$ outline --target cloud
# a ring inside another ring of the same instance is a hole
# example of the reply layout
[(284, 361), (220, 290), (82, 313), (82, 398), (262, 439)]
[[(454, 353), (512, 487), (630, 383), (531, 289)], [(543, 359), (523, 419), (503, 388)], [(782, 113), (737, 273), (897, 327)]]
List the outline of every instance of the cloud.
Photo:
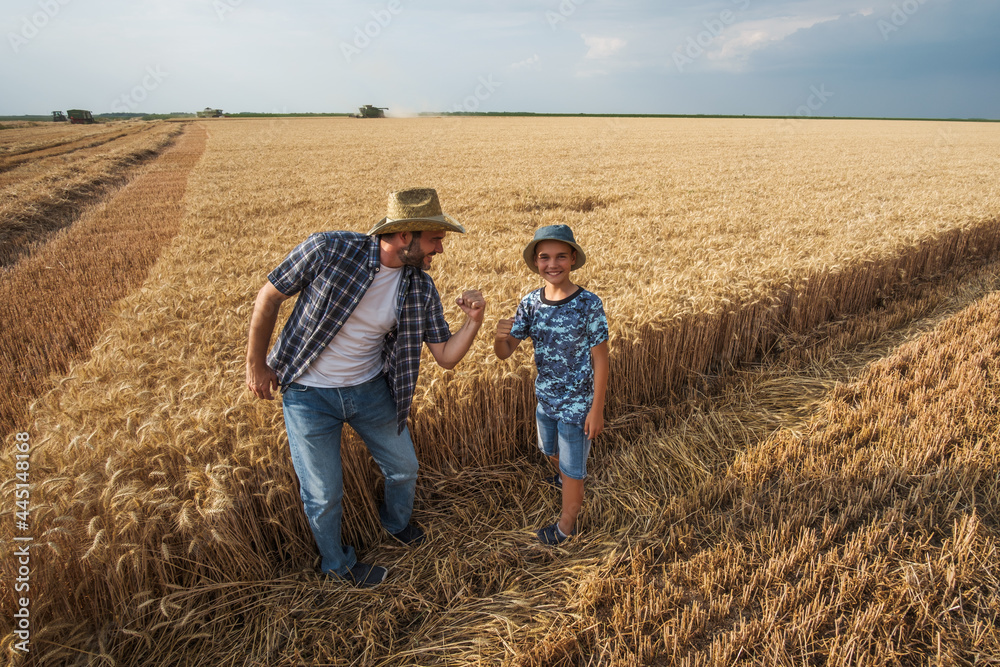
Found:
[(611, 37), (601, 37), (589, 35), (582, 35), (584, 42), (589, 49), (585, 57), (591, 59), (596, 59), (609, 57), (626, 45), (627, 42), (623, 39)]
[(748, 59), (753, 52), (781, 41), (798, 31), (808, 29), (819, 24), (837, 20), (839, 16), (822, 16), (800, 17), (778, 17), (754, 21), (748, 21), (737, 24), (725, 32), (720, 41), (719, 48), (708, 52), (706, 58), (718, 68), (739, 71), (744, 68)]

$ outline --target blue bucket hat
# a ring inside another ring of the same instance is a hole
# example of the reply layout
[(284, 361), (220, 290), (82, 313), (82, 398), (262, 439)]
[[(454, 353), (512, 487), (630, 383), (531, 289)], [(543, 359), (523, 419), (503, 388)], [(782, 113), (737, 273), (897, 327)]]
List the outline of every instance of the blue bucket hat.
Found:
[(538, 274), (538, 270), (534, 263), (535, 246), (541, 241), (550, 240), (560, 241), (569, 245), (576, 251), (576, 260), (570, 270), (575, 270), (584, 265), (586, 258), (584, 251), (576, 242), (571, 228), (563, 223), (539, 228), (536, 232), (533, 239), (526, 247), (523, 252), (523, 257), (527, 265), (534, 272)]

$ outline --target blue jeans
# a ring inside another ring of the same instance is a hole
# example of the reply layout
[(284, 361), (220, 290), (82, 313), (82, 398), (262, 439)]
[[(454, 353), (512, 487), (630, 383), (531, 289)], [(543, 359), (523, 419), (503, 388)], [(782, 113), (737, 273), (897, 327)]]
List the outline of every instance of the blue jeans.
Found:
[(536, 422), (539, 448), (546, 457), (558, 457), (560, 472), (575, 480), (584, 480), (587, 476), (586, 464), (591, 444), (584, 431), (584, 424), (573, 424), (553, 419), (544, 413), (540, 404), (536, 409)]
[(343, 423), (348, 423), (360, 436), (385, 477), (385, 498), (380, 510), (381, 524), (390, 533), (400, 532), (408, 525), (413, 507), (418, 469), (418, 463), (408, 429), (397, 435), (396, 409), (384, 375), (363, 384), (344, 388), (320, 388), (291, 383), (284, 387), (282, 398), (284, 418), (288, 435), (292, 462), (300, 483), (300, 495), (309, 525), (322, 557), (321, 570), (343, 575), (358, 562), (353, 547), (341, 545), (341, 531), (343, 485), (341, 455), (341, 435)]

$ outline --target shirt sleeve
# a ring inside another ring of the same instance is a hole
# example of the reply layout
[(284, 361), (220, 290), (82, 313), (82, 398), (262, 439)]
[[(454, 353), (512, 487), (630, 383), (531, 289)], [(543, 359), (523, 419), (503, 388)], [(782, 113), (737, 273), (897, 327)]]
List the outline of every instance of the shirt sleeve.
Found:
[(313, 234), (293, 249), (285, 259), (268, 275), (268, 279), (277, 290), (287, 296), (292, 296), (296, 294), (313, 280), (319, 271), (325, 251), (325, 241), (322, 234)]
[(592, 348), (609, 339), (609, 335), (608, 324), (601, 299), (595, 295), (591, 307), (591, 315), (587, 329), (587, 333), (590, 347)]
[(523, 298), (518, 307), (511, 330), (509, 335), (520, 340), (523, 340), (530, 337), (531, 312), (529, 306), (530, 295)]
[(443, 306), (439, 294), (433, 284), (434, 280), (430, 279), (431, 287), (429, 291), (425, 310), (424, 341), (428, 343), (443, 343), (448, 341), (452, 335), (448, 324), (444, 317)]

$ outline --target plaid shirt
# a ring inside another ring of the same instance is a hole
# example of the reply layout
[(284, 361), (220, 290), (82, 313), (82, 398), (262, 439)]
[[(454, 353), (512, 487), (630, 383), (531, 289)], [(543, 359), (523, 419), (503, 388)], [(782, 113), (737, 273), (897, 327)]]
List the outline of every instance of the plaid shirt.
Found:
[[(277, 290), (289, 296), (302, 292), (267, 359), (283, 386), (295, 380), (315, 361), (348, 319), (380, 269), (378, 238), (352, 232), (326, 232), (311, 235), (291, 252), (282, 263), (269, 274), (268, 279)], [(386, 374), (390, 391), (396, 403), (398, 432), (402, 432), (407, 420), (418, 376), (422, 343), (445, 343), (451, 336), (439, 295), (430, 276), (418, 268), (405, 266), (402, 273), (396, 308), (398, 327), (386, 335), (382, 353), (383, 370)]]

